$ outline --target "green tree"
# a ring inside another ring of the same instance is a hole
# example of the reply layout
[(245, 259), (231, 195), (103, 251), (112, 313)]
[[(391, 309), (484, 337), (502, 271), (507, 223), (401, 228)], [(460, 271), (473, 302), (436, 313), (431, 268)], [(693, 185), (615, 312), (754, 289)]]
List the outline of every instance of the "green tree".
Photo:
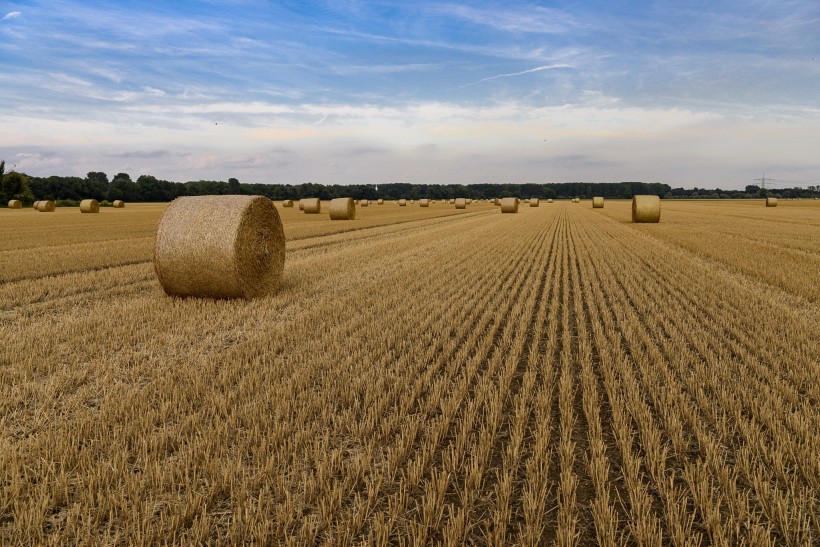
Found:
[(126, 201), (140, 201), (142, 198), (139, 186), (133, 181), (127, 173), (118, 173), (112, 180), (109, 188), (108, 199), (112, 201), (118, 199)]
[(241, 186), (239, 181), (235, 178), (229, 178), (228, 183), (231, 194), (240, 194), (241, 192)]
[(0, 201), (4, 206), (10, 199), (17, 199), (28, 205), (33, 202), (33, 196), (28, 185), (28, 176), (22, 173), (12, 171), (8, 173), (4, 173), (4, 161), (0, 165)]

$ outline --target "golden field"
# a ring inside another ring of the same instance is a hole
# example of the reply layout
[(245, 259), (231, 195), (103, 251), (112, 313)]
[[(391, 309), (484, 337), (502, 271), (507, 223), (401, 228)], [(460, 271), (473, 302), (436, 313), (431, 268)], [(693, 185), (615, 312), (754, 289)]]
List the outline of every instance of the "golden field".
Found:
[(165, 205), (133, 204), (88, 216), (68, 208), (51, 213), (0, 209), (0, 544), (72, 544), (255, 543), (305, 545), (405, 544), (576, 545), (813, 545), (820, 531), (820, 201), (781, 201), (775, 209), (756, 201), (663, 201), (660, 224), (631, 224), (629, 202), (607, 200), (604, 208), (543, 199), (538, 209), (522, 204), (518, 214), (503, 215), (492, 205), (359, 206), (356, 220), (332, 222), (327, 217), (279, 207), (287, 239), (287, 260), (280, 289), (270, 297), (249, 301), (169, 298), (161, 291), (151, 264), (153, 238)]

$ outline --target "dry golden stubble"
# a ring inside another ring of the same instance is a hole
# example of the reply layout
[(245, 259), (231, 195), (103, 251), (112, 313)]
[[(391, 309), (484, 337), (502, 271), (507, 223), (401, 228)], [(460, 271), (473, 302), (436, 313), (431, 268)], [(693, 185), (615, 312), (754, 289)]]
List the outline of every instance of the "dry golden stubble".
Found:
[(53, 212), (55, 209), (55, 202), (50, 200), (45, 200), (37, 202), (37, 210), (40, 212)]
[(115, 208), (124, 208), (125, 206), (125, 204), (123, 200), (114, 200), (113, 204), (111, 205)]
[(503, 198), (501, 201), (501, 213), (517, 213), (518, 211), (519, 202), (518, 198), (512, 197), (510, 198)]
[(161, 285), (168, 295), (219, 298), (254, 298), (271, 293), (276, 287), (284, 269), (285, 255), (285, 241), (283, 227), (277, 210), (268, 198), (261, 196), (199, 196), (177, 198), (167, 209), (159, 222), (154, 250), (154, 267)]
[(632, 201), (632, 223), (658, 223), (660, 218), (660, 197), (652, 195), (635, 195)]
[(593, 197), (592, 202), (592, 207), (595, 208), (603, 208), (604, 206), (604, 198), (599, 196), (595, 197)]
[(305, 198), (300, 200), (300, 210), (303, 210), (305, 214), (319, 214), (321, 211), (321, 202), (319, 198)]
[(100, 209), (100, 206), (98, 201), (94, 199), (85, 199), (80, 202), (80, 213), (99, 213)]
[(352, 198), (337, 198), (330, 201), (330, 220), (354, 220), (356, 215), (356, 207)]
[(22, 202), (19, 200), (13, 199), (8, 202), (8, 208), (11, 209), (21, 209), (22, 207)]

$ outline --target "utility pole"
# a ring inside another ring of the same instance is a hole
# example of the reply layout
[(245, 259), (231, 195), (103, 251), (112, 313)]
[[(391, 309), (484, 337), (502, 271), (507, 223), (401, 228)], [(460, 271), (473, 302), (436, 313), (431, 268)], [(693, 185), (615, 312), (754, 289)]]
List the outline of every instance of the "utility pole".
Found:
[[(761, 183), (761, 187), (764, 191), (766, 188), (765, 183), (766, 185), (766, 179), (765, 174), (764, 172), (762, 176), (763, 177), (754, 179), (756, 181), (762, 182)], [(768, 179), (771, 180), (771, 179), (772, 178)]]

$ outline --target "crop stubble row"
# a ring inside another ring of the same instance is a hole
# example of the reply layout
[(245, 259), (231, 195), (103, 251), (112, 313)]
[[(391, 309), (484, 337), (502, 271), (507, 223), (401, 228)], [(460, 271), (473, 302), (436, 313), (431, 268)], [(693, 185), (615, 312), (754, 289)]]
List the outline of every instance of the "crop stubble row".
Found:
[[(102, 293), (107, 302), (89, 300), (102, 272), (81, 292), (30, 313), (22, 301), (4, 304), (17, 321), (5, 323), (0, 408), (0, 537), (34, 541), (90, 538), (144, 542), (220, 539), (283, 542), (462, 542), (466, 537), (493, 544), (558, 542), (615, 544), (624, 539), (685, 544), (727, 541), (807, 543), (817, 531), (818, 448), (818, 336), (811, 322), (769, 302), (645, 227), (635, 228), (589, 210), (558, 204), (511, 215), (480, 214), (412, 225), (398, 233), (386, 227), (304, 240), (289, 261), (282, 290), (271, 298), (247, 303), (165, 299), (144, 264), (114, 268), (122, 279), (136, 279), (124, 289), (112, 279)], [(59, 277), (31, 281), (34, 294), (38, 284), (59, 283)]]

